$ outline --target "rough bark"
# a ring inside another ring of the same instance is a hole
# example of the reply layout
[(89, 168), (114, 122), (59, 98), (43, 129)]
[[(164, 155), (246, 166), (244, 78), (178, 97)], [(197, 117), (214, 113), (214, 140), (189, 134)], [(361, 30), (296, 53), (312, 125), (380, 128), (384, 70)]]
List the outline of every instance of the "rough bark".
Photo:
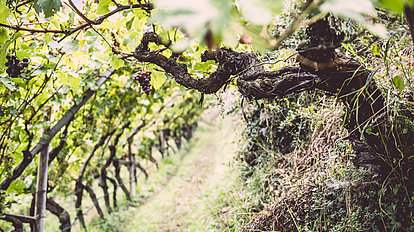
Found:
[(89, 185), (85, 185), (85, 189), (88, 193), (101, 219), (104, 219), (104, 215), (103, 211), (100, 206), (99, 203), (99, 202), (94, 191), (93, 190)]
[(147, 154), (146, 155), (148, 158), (156, 167), (158, 170), (159, 166), (157, 161), (152, 155), (152, 150), (150, 147), (149, 150)]
[(160, 130), (158, 138), (159, 144), (159, 150), (161, 154), (162, 158), (166, 158), (164, 157), (168, 156), (166, 144), (166, 135), (165, 130)]
[(181, 128), (176, 128), (176, 131), (175, 129), (173, 135), (174, 141), (175, 143), (177, 148), (180, 149), (182, 148), (182, 143)]
[[(309, 40), (297, 47), (300, 66), (286, 67), (276, 71), (264, 71), (254, 53), (240, 53), (224, 48), (214, 51), (207, 51), (202, 56), (202, 61), (213, 60), (218, 63), (218, 69), (205, 78), (197, 79), (189, 74), (186, 65), (179, 63), (174, 55), (168, 58), (158, 51), (150, 51), (147, 45), (151, 42), (161, 46), (161, 39), (154, 33), (148, 33), (144, 34), (141, 44), (136, 48), (133, 55), (138, 61), (156, 64), (172, 75), (176, 82), (188, 88), (197, 90), (207, 94), (216, 92), (230, 80), (231, 76), (236, 76), (238, 89), (246, 97), (252, 99), (266, 98), (271, 99), (284, 97), (289, 94), (310, 90), (323, 90), (327, 95), (336, 96), (338, 100), (344, 102), (347, 109), (345, 126), (351, 134), (350, 139), (354, 144), (353, 148), (357, 155), (353, 162), (357, 165), (370, 166), (385, 175), (390, 172), (400, 172), (396, 175), (413, 176), (414, 171), (410, 166), (414, 165), (412, 160), (407, 160), (411, 154), (404, 155), (399, 147), (409, 146), (407, 139), (399, 137), (386, 112), (384, 98), (373, 80), (373, 73), (361, 65), (358, 61), (342, 57), (335, 52), (344, 38), (344, 33), (330, 25), (336, 21), (325, 18), (310, 25), (306, 30)], [(406, 7), (407, 16), (412, 33), (412, 8)], [(397, 162), (404, 163), (404, 167), (400, 166)], [(179, 146), (180, 142), (176, 140)], [(176, 135), (176, 139), (180, 137)]]
[(87, 229), (85, 221), (83, 214), (82, 206), (83, 192), (85, 188), (85, 187), (81, 182), (77, 181), (76, 180), (75, 191), (76, 200), (75, 204), (77, 219), (78, 217), (81, 226), (86, 232), (87, 230)]
[(121, 177), (120, 174), (121, 168), (118, 159), (114, 159), (113, 162), (113, 164), (115, 168), (115, 175), (116, 179), (118, 182), (118, 184), (121, 188), (125, 194), (127, 199), (127, 200), (131, 201), (132, 200), (130, 192), (128, 190), (123, 182)]
[(68, 231), (70, 232), (71, 228), (70, 216), (68, 212), (56, 202), (53, 199), (49, 198), (48, 197), (46, 204), (46, 209), (53, 213), (53, 214), (59, 218), (60, 225), (59, 228), (62, 231)]
[(198, 79), (189, 74), (186, 64), (177, 62), (174, 56), (168, 58), (157, 51), (150, 51), (148, 45), (151, 41), (161, 46), (161, 39), (157, 34), (150, 32), (144, 34), (141, 44), (137, 47), (133, 54), (136, 59), (141, 62), (147, 62), (155, 64), (164, 69), (165, 71), (173, 76), (176, 82), (188, 88), (197, 90), (203, 93), (209, 94), (217, 92), (220, 88), (228, 82), (231, 76), (243, 71), (256, 61), (255, 55), (252, 53), (240, 53), (224, 48), (217, 51), (205, 52), (202, 56), (202, 61), (213, 60), (219, 63), (217, 70), (210, 74), (208, 78)]
[(108, 132), (102, 136), (98, 142), (94, 147), (84, 164), (78, 177), (75, 181), (76, 181), (75, 188), (75, 193), (76, 199), (75, 206), (80, 223), (82, 227), (85, 231), (87, 230), (85, 222), (83, 215), (83, 212), (81, 207), (82, 205), (83, 196), (83, 192), (86, 188), (86, 186), (82, 184), (82, 180), (90, 161), (93, 157), (97, 149), (103, 145), (108, 137), (112, 136), (115, 132), (117, 130), (113, 130), (109, 132)]
[(66, 143), (66, 139), (68, 131), (68, 128), (70, 124), (67, 124), (63, 132), (62, 131), (61, 139), (58, 145), (54, 148), (52, 150), (49, 155), (49, 159), (48, 164), (50, 165), (53, 161), (59, 154), (61, 150), (65, 147)]
[(110, 195), (108, 189), (108, 187), (106, 181), (107, 179), (106, 170), (102, 170), (101, 173), (99, 186), (102, 188), (104, 196), (104, 200), (106, 208), (108, 213), (111, 213), (112, 211), (110, 204)]
[(22, 221), (20, 220), (16, 217), (12, 215), (6, 214), (2, 219), (11, 223), (14, 228), (14, 232), (24, 232), (23, 225)]
[(105, 163), (102, 167), (101, 169), (100, 176), (100, 185), (102, 188), (104, 193), (104, 197), (105, 203), (108, 213), (111, 213), (112, 211), (110, 204), (110, 199), (107, 182), (108, 177), (107, 174), (107, 168), (109, 167), (113, 160), (116, 156), (116, 146), (118, 145), (120, 137), (121, 137), (124, 132), (125, 128), (126, 128), (130, 125), (130, 121), (123, 126), (122, 127), (120, 132), (116, 135), (114, 140), (112, 144), (109, 146), (110, 154)]
[(112, 178), (108, 177), (106, 178), (112, 183), (113, 187), (113, 198), (112, 196), (113, 204), (113, 208), (116, 209), (118, 208), (117, 201), (117, 190), (118, 186), (116, 180)]

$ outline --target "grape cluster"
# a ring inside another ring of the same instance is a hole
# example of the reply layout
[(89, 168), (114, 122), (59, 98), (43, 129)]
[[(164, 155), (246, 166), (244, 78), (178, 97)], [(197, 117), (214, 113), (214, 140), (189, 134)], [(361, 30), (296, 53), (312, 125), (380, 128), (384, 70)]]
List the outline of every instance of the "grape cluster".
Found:
[(150, 85), (151, 77), (151, 71), (147, 71), (145, 72), (138, 72), (134, 75), (134, 79), (138, 81), (141, 86), (143, 91), (148, 95), (151, 90), (151, 83)]
[(8, 55), (5, 57), (7, 58), (7, 62), (5, 64), (6, 67), (8, 67), (6, 71), (9, 76), (13, 78), (16, 78), (20, 76), (22, 70), (29, 65), (29, 59), (27, 58), (23, 58), (21, 63), (20, 60), (16, 56), (12, 56)]

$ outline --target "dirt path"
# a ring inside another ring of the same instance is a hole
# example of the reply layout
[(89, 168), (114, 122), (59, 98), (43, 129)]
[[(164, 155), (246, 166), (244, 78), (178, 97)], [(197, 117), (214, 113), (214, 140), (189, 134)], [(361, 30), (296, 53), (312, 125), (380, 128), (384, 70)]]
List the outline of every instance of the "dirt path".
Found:
[(163, 189), (154, 196), (149, 199), (144, 205), (134, 210), (133, 215), (125, 231), (204, 231), (201, 227), (204, 221), (209, 220), (207, 215), (200, 215), (200, 209), (208, 207), (207, 195), (227, 182), (225, 178), (230, 169), (229, 164), (236, 153), (236, 145), (234, 139), (237, 134), (236, 130), (239, 126), (239, 121), (232, 117), (221, 119), (220, 112), (214, 111), (210, 111), (210, 115), (205, 116), (206, 123), (201, 123), (200, 127), (197, 131), (190, 149), (181, 161), (178, 167), (177, 173), (171, 178)]

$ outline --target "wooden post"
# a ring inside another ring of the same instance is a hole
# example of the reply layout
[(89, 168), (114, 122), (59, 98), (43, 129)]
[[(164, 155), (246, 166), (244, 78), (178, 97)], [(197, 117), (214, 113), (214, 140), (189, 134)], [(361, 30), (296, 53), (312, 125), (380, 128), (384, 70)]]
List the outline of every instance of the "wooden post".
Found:
[[(47, 195), (48, 170), (49, 150), (49, 144), (45, 144), (39, 155), (38, 163), (37, 184), (36, 192), (35, 197), (35, 213), (34, 215), (36, 220), (35, 225), (35, 232), (43, 232), (44, 230)], [(47, 113), (47, 116), (45, 116), (45, 121), (49, 121), (51, 113), (50, 107)], [(46, 129), (43, 134), (47, 136), (48, 129)]]
[(129, 142), (128, 140), (128, 153), (129, 165), (130, 183), (130, 193), (132, 198), (135, 197), (136, 193), (136, 184), (135, 175), (136, 177), (135, 170), (135, 159), (134, 155), (131, 150), (131, 144), (132, 142), (132, 138)]

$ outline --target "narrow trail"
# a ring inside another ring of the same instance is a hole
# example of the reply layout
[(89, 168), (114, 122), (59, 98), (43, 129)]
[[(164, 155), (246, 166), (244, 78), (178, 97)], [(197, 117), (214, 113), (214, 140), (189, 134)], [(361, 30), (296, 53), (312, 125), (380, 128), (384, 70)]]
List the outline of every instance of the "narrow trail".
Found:
[(209, 207), (205, 196), (226, 184), (226, 173), (229, 173), (231, 169), (230, 163), (234, 158), (237, 151), (237, 147), (234, 141), (238, 133), (240, 122), (234, 117), (226, 116), (223, 120), (221, 117), (221, 112), (217, 110), (210, 110), (208, 115), (205, 115), (193, 139), (187, 154), (185, 154), (178, 166), (177, 172), (159, 192), (148, 200), (145, 204), (133, 210), (131, 218), (127, 226), (120, 231), (158, 231), (162, 232), (171, 231), (206, 231), (200, 226), (208, 224), (209, 215), (203, 215), (200, 209), (205, 209)]

